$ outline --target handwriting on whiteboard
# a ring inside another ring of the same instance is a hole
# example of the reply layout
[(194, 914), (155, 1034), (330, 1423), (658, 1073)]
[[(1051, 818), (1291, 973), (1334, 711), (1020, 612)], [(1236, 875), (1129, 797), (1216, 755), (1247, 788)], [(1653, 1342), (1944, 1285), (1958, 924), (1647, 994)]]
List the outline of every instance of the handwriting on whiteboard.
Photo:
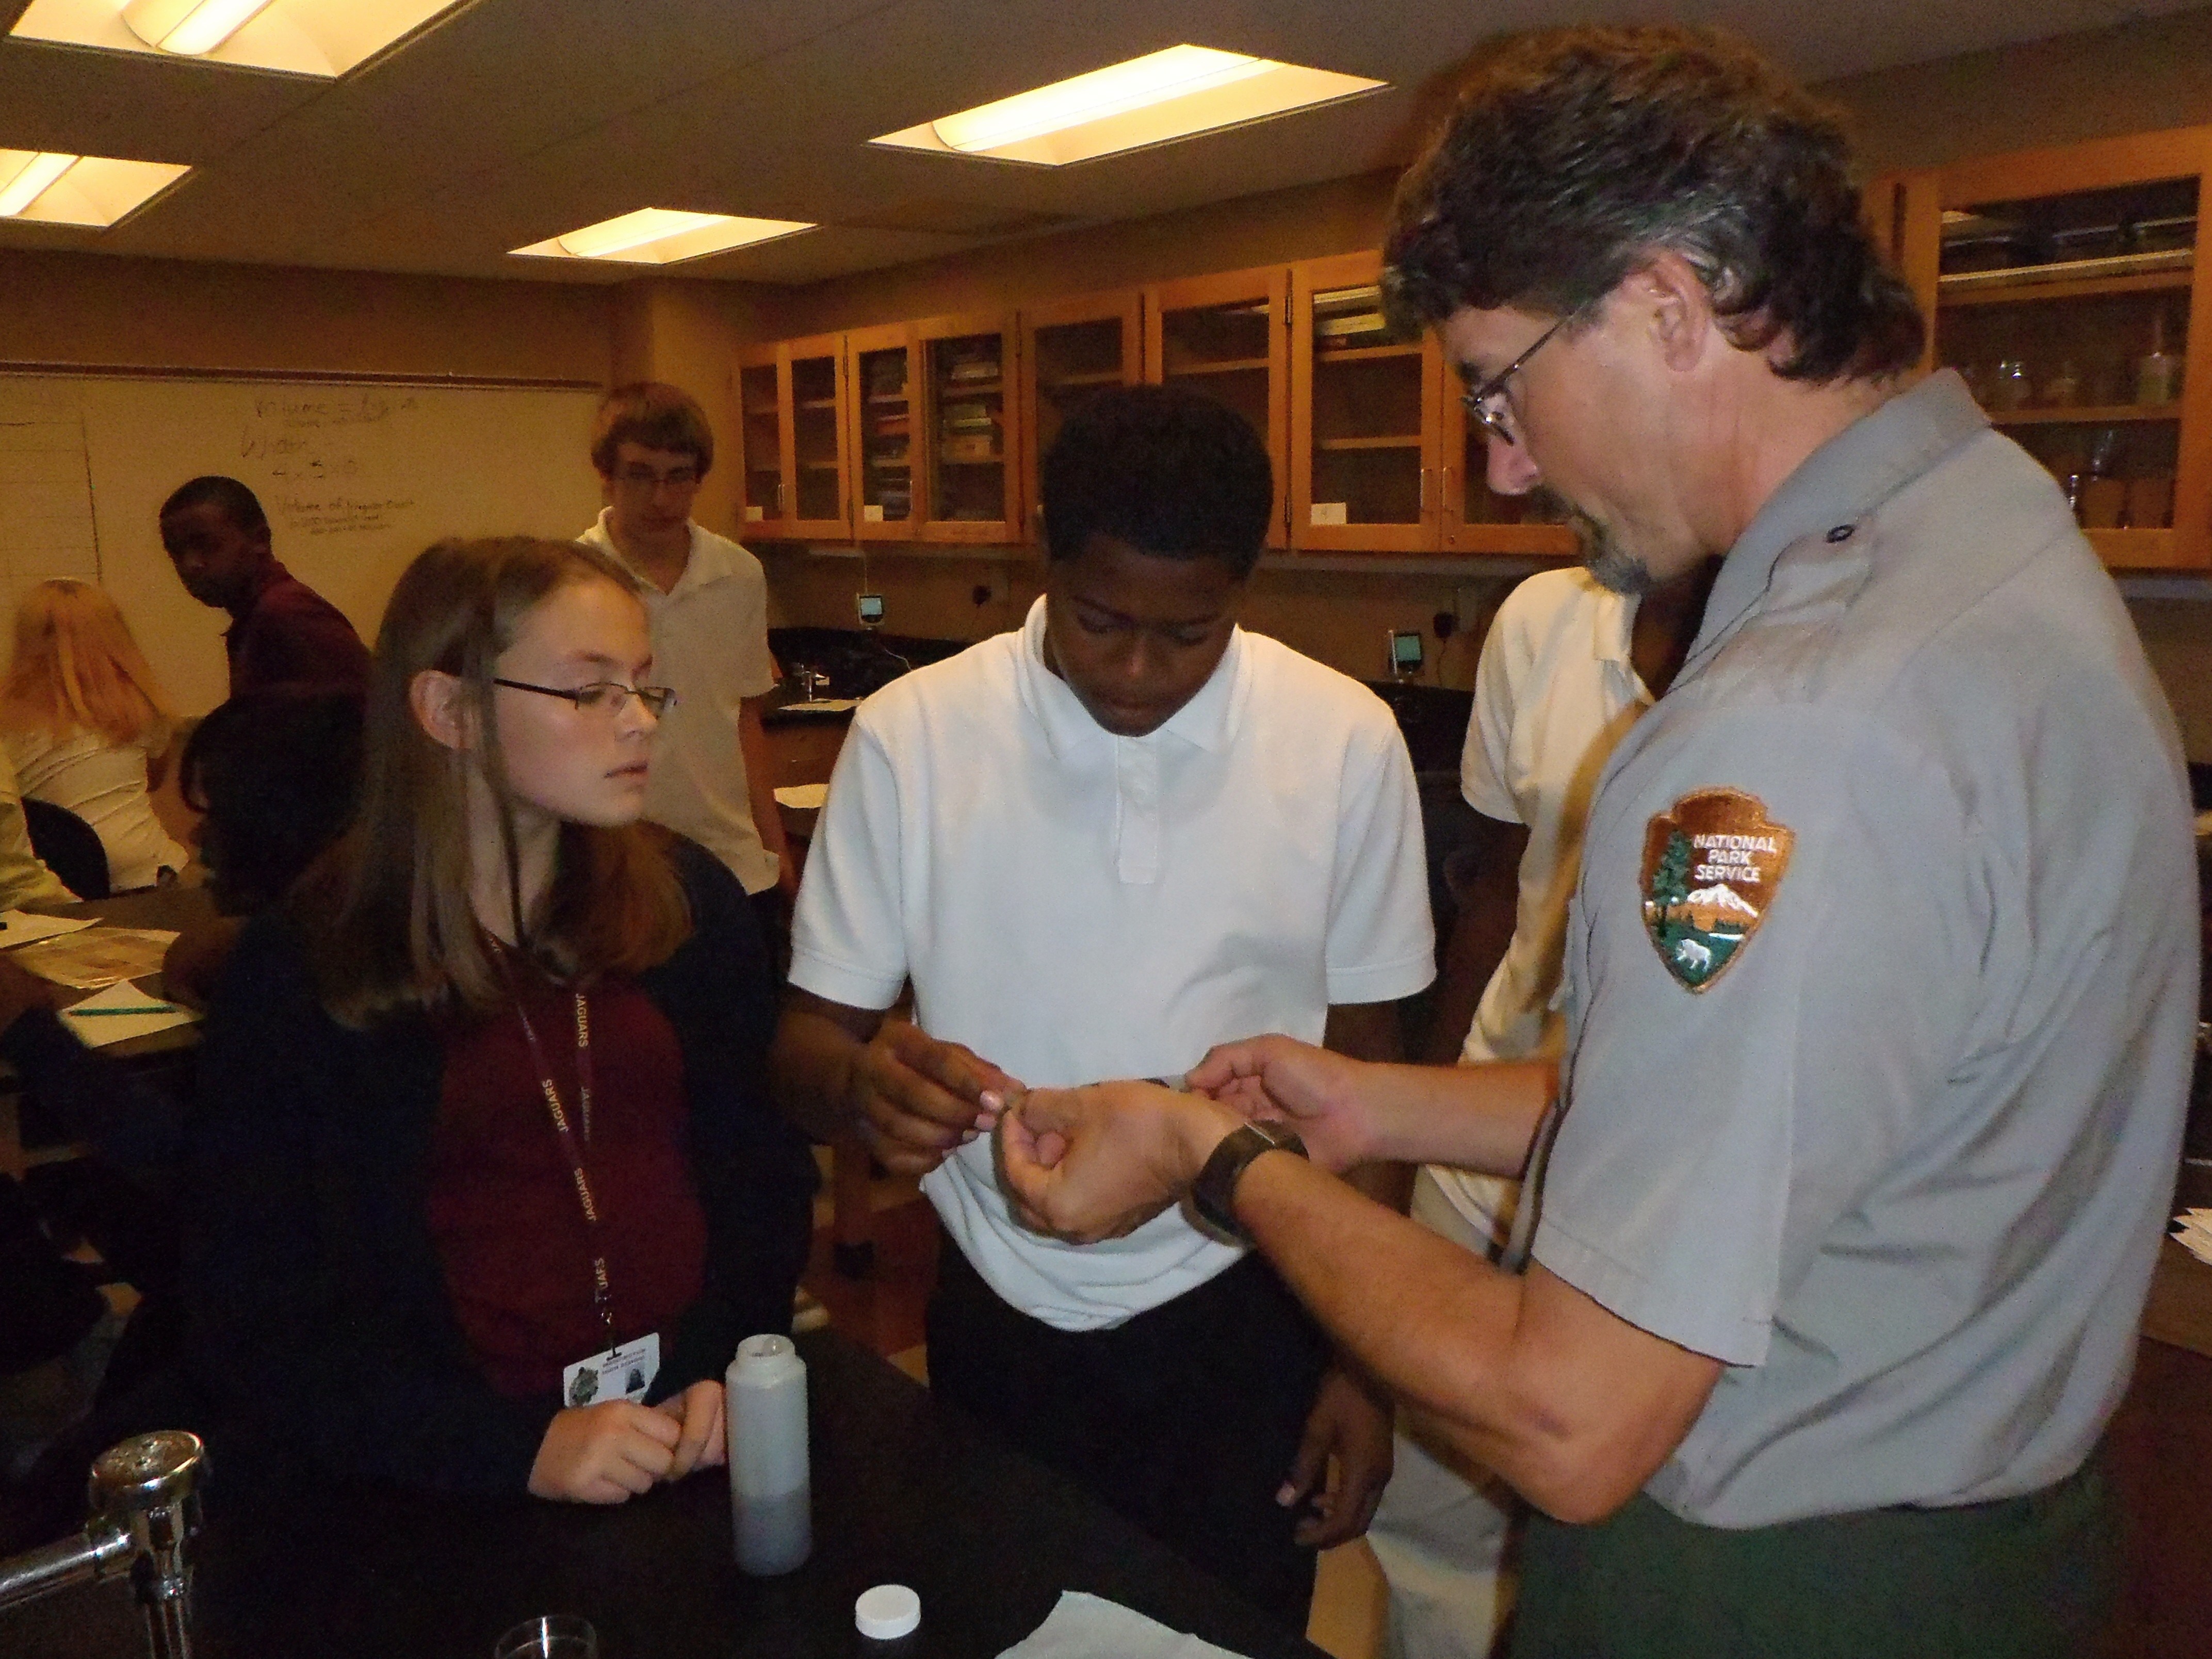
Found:
[(277, 392), (256, 396), (239, 440), (239, 460), (273, 487), (275, 509), (286, 532), (312, 537), (372, 533), (393, 528), (395, 517), (412, 508), (415, 501), (388, 493), (386, 461), (393, 430), (419, 406), (414, 394), (369, 388), (313, 393)]

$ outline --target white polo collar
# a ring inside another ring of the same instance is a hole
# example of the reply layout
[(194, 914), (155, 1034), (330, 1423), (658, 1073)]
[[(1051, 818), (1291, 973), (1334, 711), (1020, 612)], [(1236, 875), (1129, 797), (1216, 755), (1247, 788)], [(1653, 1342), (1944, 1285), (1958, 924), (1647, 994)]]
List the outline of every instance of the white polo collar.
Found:
[(1022, 629), (1015, 670), (1022, 702), (1042, 727), (1055, 757), (1066, 758), (1089, 742), (1109, 740), (1145, 743), (1169, 735), (1209, 753), (1224, 753), (1234, 741), (1249, 688), (1242, 627), (1234, 627), (1220, 662), (1200, 690), (1157, 730), (1143, 738), (1117, 739), (1094, 720), (1066, 683), (1045, 665), (1043, 652), (1047, 599), (1041, 595), (1033, 604)]
[(665, 594), (633, 566), (623, 554), (608, 526), (611, 507), (602, 507), (592, 539), (620, 562), (648, 598), (677, 599), (737, 574), (722, 540), (706, 532), (695, 521), (690, 525), (690, 545), (685, 567), (677, 583)]

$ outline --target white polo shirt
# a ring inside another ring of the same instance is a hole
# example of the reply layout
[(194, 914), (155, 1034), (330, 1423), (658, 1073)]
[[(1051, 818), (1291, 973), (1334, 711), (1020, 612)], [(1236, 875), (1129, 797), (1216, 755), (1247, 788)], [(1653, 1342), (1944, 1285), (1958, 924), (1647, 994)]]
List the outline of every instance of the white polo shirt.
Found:
[[(1583, 824), (1598, 779), (1613, 747), (1653, 700), (1632, 666), (1631, 650), (1636, 600), (1607, 590), (1580, 568), (1532, 574), (1509, 595), (1494, 618), (1480, 659), (1474, 703), (1462, 761), (1462, 793), (1475, 811), (1529, 831), (1519, 867), (1515, 929), (1508, 947), (1484, 990), (1462, 1051), (1465, 1064), (1557, 1054), (1565, 1049), (1565, 1023), (1559, 996), (1569, 908), (1580, 865)], [(1433, 1165), (1430, 1171), (1446, 1198), (1478, 1233), (1504, 1243), (1517, 1184), (1502, 1177)]]
[[(837, 764), (796, 907), (791, 983), (848, 1007), (887, 1008), (910, 975), (922, 1029), (966, 1045), (1033, 1087), (1181, 1073), (1218, 1042), (1276, 1030), (1318, 1042), (1331, 1005), (1395, 1000), (1421, 989), (1434, 973), (1419, 802), (1404, 744), (1385, 706), (1358, 684), (1269, 638), (1237, 630), (1216, 671), (1190, 702), (1146, 738), (1116, 738), (1101, 728), (1041, 657), (1046, 602), (1038, 600), (1024, 627), (904, 677), (863, 703)], [(1171, 1210), (1120, 1241), (1078, 1249), (1017, 1227), (995, 1182), (988, 1139), (963, 1148), (923, 1182), (947, 1229), (985, 1279), (1011, 1304), (1062, 1330), (1109, 1328), (1203, 1283), (1237, 1258)]]
[[(767, 641), (765, 574), (758, 560), (742, 546), (693, 524), (687, 566), (669, 592), (632, 569), (648, 612), (656, 681), (678, 691), (677, 706), (661, 721), (647, 786), (645, 816), (706, 846), (732, 870), (750, 895), (773, 887), (779, 876), (779, 861), (763, 845), (754, 821), (738, 727), (742, 702), (771, 690), (776, 678)], [(603, 511), (599, 520), (578, 538), (621, 559)]]

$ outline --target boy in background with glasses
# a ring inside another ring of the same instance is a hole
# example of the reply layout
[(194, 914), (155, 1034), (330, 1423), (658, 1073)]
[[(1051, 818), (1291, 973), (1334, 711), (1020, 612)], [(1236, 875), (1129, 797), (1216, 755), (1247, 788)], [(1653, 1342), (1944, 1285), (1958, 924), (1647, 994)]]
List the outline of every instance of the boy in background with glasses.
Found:
[(617, 387), (602, 401), (589, 452), (608, 505), (579, 539), (613, 553), (635, 574), (649, 615), (655, 679), (678, 694), (661, 721), (645, 815), (703, 844), (732, 871), (754, 902), (767, 938), (781, 936), (783, 895), (796, 891), (797, 878), (774, 799), (760, 707), (777, 678), (767, 641), (765, 573), (752, 553), (691, 521), (693, 502), (713, 463), (715, 441), (703, 410), (688, 393), (664, 382), (638, 382)]

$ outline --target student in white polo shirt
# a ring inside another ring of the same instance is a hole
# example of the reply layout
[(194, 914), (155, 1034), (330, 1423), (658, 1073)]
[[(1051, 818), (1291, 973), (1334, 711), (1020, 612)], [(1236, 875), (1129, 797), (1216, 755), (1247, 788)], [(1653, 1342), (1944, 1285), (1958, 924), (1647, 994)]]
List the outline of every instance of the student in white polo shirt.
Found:
[[(1300, 1627), (1310, 1597), (1314, 1547), (1358, 1534), (1388, 1474), (1389, 1427), (1370, 1389), (1330, 1366), (1326, 1348), (1270, 1268), (1169, 1209), (1117, 1242), (1078, 1249), (1014, 1224), (994, 1179), (990, 1125), (1007, 1094), (1021, 1087), (1181, 1073), (1223, 1037), (1285, 1028), (1367, 1054), (1395, 1048), (1395, 1003), (1431, 981), (1433, 951), (1417, 797), (1405, 746), (1385, 707), (1362, 686), (1235, 621), (1270, 513), (1267, 455), (1242, 417), (1196, 393), (1142, 386), (1107, 392), (1072, 416), (1042, 464), (1047, 591), (1022, 628), (902, 678), (863, 705), (837, 765), (797, 907), (791, 986), (775, 1059), (787, 1104), (822, 1138), (859, 1124), (884, 1163), (918, 1172), (950, 1235), (927, 1328), (933, 1389), (1079, 1480), (1172, 1547)], [(914, 1024), (883, 1018), (910, 980)]]
[[(1581, 567), (1537, 573), (1519, 584), (1500, 606), (1484, 642), (1462, 764), (1462, 795), (1479, 816), (1478, 871), (1463, 898), (1439, 975), (1429, 1059), (1471, 1064), (1560, 1055), (1565, 1050), (1565, 1016), (1558, 1005), (1570, 902), (1580, 870), (1584, 822), (1600, 776), (1616, 744), (1673, 681), (1693, 642), (1717, 567), (1716, 560), (1638, 597), (1610, 591)], [(1438, 1453), (1401, 1425), (1391, 1479), (1368, 1535), (1389, 1588), (1388, 1650), (1395, 1659), (1479, 1659), (1492, 1652), (1510, 1601), (1500, 1571), (1522, 1504), (1500, 1480)], [(1512, 1231), (1520, 1183), (1468, 1170), (1430, 1164), (1418, 1172), (1410, 1213), (1460, 1246), (1497, 1259)]]
[(656, 679), (677, 691), (677, 702), (662, 717), (646, 801), (646, 816), (704, 845), (731, 870), (752, 899), (768, 939), (781, 934), (783, 895), (796, 891), (796, 872), (775, 804), (760, 706), (777, 680), (766, 636), (766, 590), (763, 566), (745, 548), (691, 521), (693, 502), (714, 461), (714, 436), (701, 405), (678, 387), (656, 381), (618, 386), (602, 401), (589, 451), (608, 505), (579, 539), (612, 553), (636, 575), (648, 611)]

